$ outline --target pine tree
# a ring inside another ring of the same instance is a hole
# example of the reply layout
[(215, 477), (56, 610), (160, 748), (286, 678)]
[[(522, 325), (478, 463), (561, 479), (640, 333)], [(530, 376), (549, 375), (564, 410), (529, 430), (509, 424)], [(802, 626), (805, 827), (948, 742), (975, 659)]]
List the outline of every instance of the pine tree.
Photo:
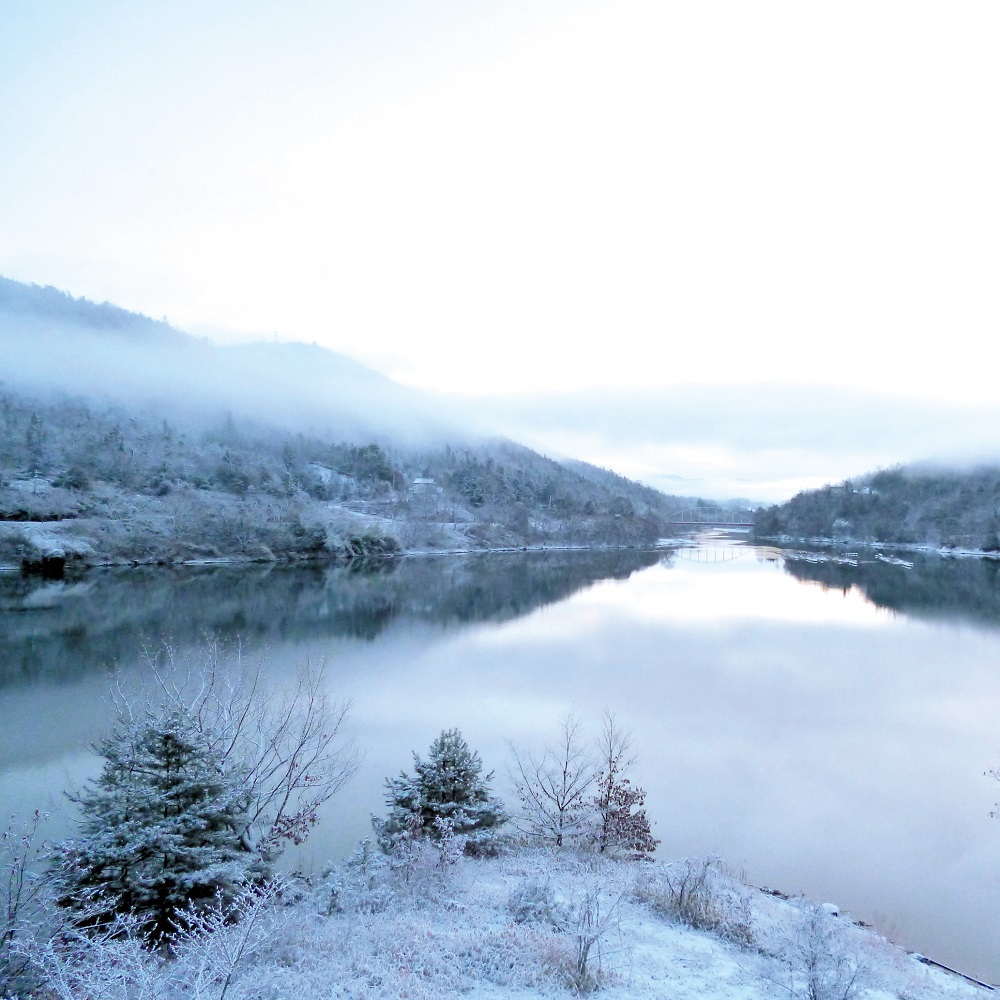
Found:
[(55, 858), (54, 875), (61, 905), (75, 912), (74, 922), (85, 928), (109, 925), (117, 915), (132, 914), (154, 944), (173, 932), (182, 920), (182, 913), (190, 904), (226, 903), (243, 885), (265, 876), (263, 861), (241, 841), (249, 802), (244, 780), (206, 741), (188, 712), (176, 711), (158, 718), (148, 715), (137, 721), (121, 719), (114, 733), (97, 747), (105, 762), (101, 775), (82, 793), (72, 797), (83, 811), (79, 838), (60, 845)]
[(466, 853), (479, 853), (487, 850), (497, 828), (508, 820), (502, 802), (490, 794), (489, 785), (494, 773), (482, 775), (482, 763), (478, 753), (471, 751), (458, 729), (444, 730), (430, 747), (428, 759), (424, 761), (414, 752), (414, 776), (402, 772), (398, 778), (387, 779), (385, 800), (390, 812), (385, 820), (372, 819), (381, 846), (388, 851), (404, 838), (457, 836), (464, 840)]

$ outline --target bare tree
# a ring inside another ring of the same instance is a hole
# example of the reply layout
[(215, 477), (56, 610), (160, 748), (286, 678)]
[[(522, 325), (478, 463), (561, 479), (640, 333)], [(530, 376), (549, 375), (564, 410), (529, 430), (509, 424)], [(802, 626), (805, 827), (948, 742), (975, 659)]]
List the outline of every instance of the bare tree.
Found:
[(8, 990), (27, 969), (28, 961), (18, 949), (25, 934), (29, 935), (40, 914), (42, 881), (36, 868), (47, 852), (45, 843), (37, 835), (44, 818), (37, 809), (31, 818), (19, 824), (12, 818), (0, 835), (0, 995), (7, 996)]
[(581, 723), (574, 715), (567, 715), (562, 722), (558, 744), (545, 748), (540, 758), (511, 746), (512, 763), (510, 774), (521, 803), (520, 823), (522, 831), (545, 842), (560, 847), (568, 840), (579, 838), (584, 833), (593, 808), (589, 794), (596, 777), (595, 768), (583, 740)]
[[(319, 808), (337, 792), (355, 772), (361, 757), (352, 740), (344, 738), (342, 729), (351, 704), (347, 701), (331, 701), (326, 691), (324, 666), (307, 663), (299, 669), (293, 686), (285, 692), (272, 691), (264, 679), (263, 660), (248, 666), (239, 647), (229, 653), (218, 641), (209, 640), (196, 660), (182, 660), (171, 646), (145, 654), (166, 710), (180, 709), (192, 715), (209, 748), (240, 773), (250, 806), (241, 836), (245, 847), (258, 853), (265, 860), (272, 860), (287, 843), (302, 844), (317, 821)], [(116, 699), (119, 712), (126, 718), (145, 708), (144, 704), (118, 686)]]

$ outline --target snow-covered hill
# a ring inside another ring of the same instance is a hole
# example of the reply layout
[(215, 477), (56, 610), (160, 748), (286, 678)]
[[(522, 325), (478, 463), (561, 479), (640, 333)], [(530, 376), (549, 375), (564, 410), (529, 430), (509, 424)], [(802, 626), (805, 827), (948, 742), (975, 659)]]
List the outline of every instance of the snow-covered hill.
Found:
[(482, 1000), (531, 1000), (593, 992), (610, 1000), (936, 1000), (981, 998), (988, 989), (925, 963), (829, 905), (789, 900), (745, 886), (713, 861), (662, 863), (614, 861), (591, 853), (523, 848), (490, 859), (452, 858), (425, 840), (403, 857), (389, 858), (369, 845), (311, 886), (285, 890), (280, 898), (249, 905), (243, 922), (188, 937), (174, 960), (165, 963), (131, 943), (88, 944), (71, 960), (50, 955), (49, 968), (56, 997), (147, 1000), (186, 997), (267, 998), (440, 1000), (449, 996)]

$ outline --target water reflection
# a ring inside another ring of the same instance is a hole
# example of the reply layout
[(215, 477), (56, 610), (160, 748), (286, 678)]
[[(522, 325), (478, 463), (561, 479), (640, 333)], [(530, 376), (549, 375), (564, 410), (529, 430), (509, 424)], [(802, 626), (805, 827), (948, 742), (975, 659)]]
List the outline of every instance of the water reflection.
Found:
[(959, 619), (996, 627), (1000, 625), (1000, 560), (984, 558), (947, 558), (934, 554), (917, 553), (907, 557), (907, 565), (891, 565), (873, 557), (857, 559), (857, 565), (840, 564), (826, 560), (814, 562), (792, 558), (785, 562), (786, 570), (797, 579), (820, 583), (823, 587), (848, 592), (854, 589), (876, 606), (909, 615), (936, 620)]
[(326, 660), (333, 693), (354, 699), (352, 726), (368, 756), (349, 790), (336, 799), (295, 863), (318, 864), (349, 849), (369, 830), (369, 815), (382, 812), (382, 780), (410, 763), (444, 727), (458, 726), (496, 774), (502, 795), (508, 739), (532, 751), (552, 737), (566, 711), (575, 710), (594, 732), (606, 706), (634, 731), (640, 756), (637, 774), (666, 857), (719, 852), (764, 884), (837, 902), (857, 916), (897, 928), (906, 944), (975, 974), (1000, 979), (992, 938), (1000, 913), (1000, 826), (988, 816), (999, 789), (982, 774), (1000, 762), (1000, 635), (994, 566), (980, 562), (916, 561), (913, 569), (859, 561), (858, 567), (786, 562), (778, 552), (740, 546), (741, 558), (663, 559), (659, 553), (559, 553), (406, 561), (379, 575), (294, 569), (100, 574), (66, 593), (4, 580), (2, 643), (7, 682), (0, 690), (0, 804), (46, 805), (95, 766), (79, 748), (106, 725), (106, 664), (134, 662), (142, 641), (171, 635), (193, 645), (204, 630), (237, 632), (254, 652), (268, 647), (268, 672), (277, 683), (305, 658)]
[(295, 566), (184, 568), (140, 568), (92, 572), (82, 583), (44, 582), (35, 577), (0, 573), (0, 686), (36, 680), (66, 680), (134, 659), (145, 644), (168, 640), (184, 648), (208, 634), (257, 646), (336, 636), (373, 640), (392, 624), (407, 620), (445, 625), (514, 619), (542, 605), (558, 601), (602, 578), (627, 579), (634, 571), (672, 557), (663, 551), (609, 550), (605, 551), (516, 553), (394, 560), (351, 567)]

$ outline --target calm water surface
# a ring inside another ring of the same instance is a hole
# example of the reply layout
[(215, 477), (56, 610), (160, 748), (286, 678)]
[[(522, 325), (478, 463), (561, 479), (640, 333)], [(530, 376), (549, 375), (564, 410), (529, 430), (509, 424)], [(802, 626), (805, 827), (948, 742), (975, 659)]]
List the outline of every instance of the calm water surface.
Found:
[(992, 982), (1000, 979), (995, 940), (1000, 908), (1000, 822), (989, 818), (1000, 787), (983, 773), (1000, 764), (1000, 587), (995, 563), (923, 558), (910, 568), (863, 561), (857, 566), (807, 562), (722, 539), (706, 539), (699, 548), (669, 552), (551, 553), (405, 559), (377, 573), (288, 568), (98, 573), (76, 583), (49, 583), (0, 576), (0, 811), (50, 810), (50, 836), (68, 834), (72, 815), (61, 793), (97, 772), (100, 763), (85, 749), (109, 725), (108, 682), (111, 666), (142, 675), (141, 647), (165, 641), (193, 650), (205, 633), (240, 639), (251, 657), (266, 653), (267, 672), (281, 686), (303, 660), (325, 661), (332, 693), (353, 700), (351, 730), (367, 753), (358, 775), (330, 805), (322, 823), (294, 862), (310, 866), (341, 856), (370, 831), (369, 816), (383, 811), (382, 784), (426, 749), (442, 728), (457, 726), (496, 774), (496, 789), (507, 796), (508, 741), (536, 751), (553, 738), (566, 712), (576, 712), (595, 736), (605, 706), (635, 734), (637, 772), (664, 858), (717, 853), (744, 870), (752, 882), (836, 903), (912, 948)]

